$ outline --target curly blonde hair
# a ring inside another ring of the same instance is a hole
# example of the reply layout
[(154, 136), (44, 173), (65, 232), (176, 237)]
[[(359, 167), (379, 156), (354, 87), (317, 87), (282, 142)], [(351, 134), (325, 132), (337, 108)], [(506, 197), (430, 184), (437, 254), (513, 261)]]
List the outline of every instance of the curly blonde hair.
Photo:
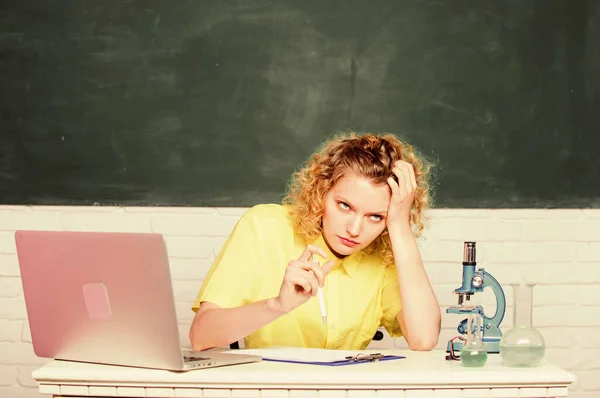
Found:
[[(351, 131), (337, 134), (323, 144), (292, 177), (282, 204), (290, 205), (290, 211), (295, 231), (308, 242), (317, 238), (322, 232), (322, 219), (324, 212), (325, 196), (348, 169), (367, 178), (377, 185), (387, 184), (387, 179), (393, 175), (392, 168), (397, 160), (403, 160), (413, 165), (417, 185), (409, 218), (413, 232), (418, 238), (424, 228), (424, 212), (431, 204), (429, 175), (431, 164), (417, 154), (416, 149), (389, 133), (377, 134), (360, 134)], [(372, 249), (377, 249), (387, 265), (395, 262), (387, 229), (368, 247)]]

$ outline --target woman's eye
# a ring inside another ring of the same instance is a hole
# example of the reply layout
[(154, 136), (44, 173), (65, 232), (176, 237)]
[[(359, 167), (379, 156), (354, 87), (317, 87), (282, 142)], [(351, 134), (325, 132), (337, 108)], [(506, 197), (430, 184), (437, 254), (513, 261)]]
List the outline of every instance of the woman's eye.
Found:
[(339, 202), (339, 205), (341, 209), (348, 210), (350, 207), (347, 203), (343, 202)]
[(371, 215), (371, 218), (375, 221), (379, 221), (383, 219), (383, 216), (379, 215)]

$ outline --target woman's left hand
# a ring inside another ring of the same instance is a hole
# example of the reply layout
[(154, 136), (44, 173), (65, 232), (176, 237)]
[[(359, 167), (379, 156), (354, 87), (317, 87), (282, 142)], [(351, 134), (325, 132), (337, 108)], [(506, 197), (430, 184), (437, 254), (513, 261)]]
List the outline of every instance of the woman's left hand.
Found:
[(397, 179), (397, 183), (391, 175), (387, 181), (392, 193), (387, 214), (387, 224), (388, 230), (392, 224), (397, 226), (409, 222), (410, 211), (414, 200), (415, 191), (417, 186), (415, 176), (414, 169), (412, 164), (402, 160), (397, 160), (392, 170)]

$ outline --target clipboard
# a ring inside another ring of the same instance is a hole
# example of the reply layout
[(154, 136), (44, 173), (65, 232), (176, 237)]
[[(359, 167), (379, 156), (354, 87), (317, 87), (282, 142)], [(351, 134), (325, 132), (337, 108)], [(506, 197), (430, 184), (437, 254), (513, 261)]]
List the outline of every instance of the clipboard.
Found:
[(395, 355), (386, 355), (379, 353), (374, 353), (372, 354), (359, 354), (352, 356), (346, 356), (343, 360), (320, 361), (300, 360), (263, 357), (263, 361), (278, 362), (325, 366), (344, 366), (369, 363), (401, 359), (405, 359), (405, 356)]
[(324, 366), (330, 366), (334, 367), (394, 360), (407, 358), (397, 353), (391, 352), (388, 354), (373, 350), (358, 351), (354, 350), (341, 350), (310, 348), (302, 348), (281, 346), (277, 347), (242, 349), (235, 349), (224, 351), (233, 354), (247, 354), (260, 355), (263, 361)]

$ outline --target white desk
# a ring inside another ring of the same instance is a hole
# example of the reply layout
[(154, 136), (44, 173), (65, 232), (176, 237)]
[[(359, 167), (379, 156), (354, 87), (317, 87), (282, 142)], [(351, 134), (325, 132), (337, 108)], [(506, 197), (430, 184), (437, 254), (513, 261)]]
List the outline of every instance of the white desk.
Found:
[(445, 361), (443, 351), (421, 352), (399, 352), (405, 359), (338, 367), (331, 367), (269, 362), (265, 361), (256, 363), (217, 368), (190, 371), (184, 373), (58, 361), (53, 361), (33, 372), (33, 377), (39, 384), (40, 392), (58, 397), (262, 397), (276, 398), (313, 397), (317, 398), (358, 397), (374, 398), (461, 397), (480, 398), (487, 397), (567, 397), (569, 384), (574, 381), (574, 376), (558, 367), (547, 364), (536, 368), (526, 369), (502, 367), (500, 355), (490, 355), (484, 368), (472, 369), (462, 367), (458, 361)]

